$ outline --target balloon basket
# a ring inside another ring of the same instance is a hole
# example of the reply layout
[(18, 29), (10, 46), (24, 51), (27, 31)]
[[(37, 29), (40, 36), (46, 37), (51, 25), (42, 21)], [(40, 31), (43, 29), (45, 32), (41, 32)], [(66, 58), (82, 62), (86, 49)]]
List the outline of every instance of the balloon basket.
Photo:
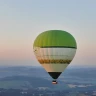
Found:
[(58, 84), (58, 83), (55, 79), (54, 81), (53, 79), (52, 84)]

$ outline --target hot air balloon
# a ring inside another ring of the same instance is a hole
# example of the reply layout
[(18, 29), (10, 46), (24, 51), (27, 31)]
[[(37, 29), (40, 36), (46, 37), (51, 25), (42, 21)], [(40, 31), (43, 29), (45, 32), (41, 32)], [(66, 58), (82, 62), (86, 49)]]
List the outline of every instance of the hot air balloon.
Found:
[(34, 52), (36, 57), (39, 62), (49, 74), (53, 79), (52, 83), (55, 84), (57, 84), (57, 81), (56, 81), (60, 75), (66, 68), (70, 63), (74, 57), (76, 52), (77, 46), (75, 39), (71, 34), (65, 31), (61, 30), (49, 30), (44, 32), (43, 32), (37, 36), (34, 42), (33, 47)]

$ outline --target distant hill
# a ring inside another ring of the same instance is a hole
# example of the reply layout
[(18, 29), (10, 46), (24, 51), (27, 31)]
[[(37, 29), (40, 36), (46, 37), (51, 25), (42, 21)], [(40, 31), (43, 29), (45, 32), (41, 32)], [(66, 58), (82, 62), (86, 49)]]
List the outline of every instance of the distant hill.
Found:
[[(20, 75), (25, 76), (31, 76), (35, 77), (33, 76), (37, 77), (41, 77), (44, 76), (42, 77), (46, 76), (44, 77), (48, 76), (49, 77), (48, 73), (44, 70), (46, 69), (35, 67), (4, 67), (6, 68), (2, 67), (4, 68), (0, 68), (0, 78), (2, 78), (8, 76), (15, 76), (19, 75), (22, 76)], [(40, 75), (41, 74), (43, 75)]]
[[(2, 78), (8, 76), (20, 76), (18, 75), (23, 76), (39, 77), (47, 77), (51, 79), (47, 72), (46, 72), (44, 68), (40, 67), (33, 67), (27, 66), (29, 67), (16, 66), (18, 67), (1, 67), (0, 70), (0, 78)], [(87, 78), (92, 78), (96, 79), (95, 76), (96, 78), (96, 73), (95, 75), (96, 71), (96, 68), (83, 68), (75, 67), (77, 68), (74, 67), (70, 68), (72, 67), (68, 67), (61, 75), (59, 78), (61, 78), (63, 75), (64, 78), (71, 77)]]

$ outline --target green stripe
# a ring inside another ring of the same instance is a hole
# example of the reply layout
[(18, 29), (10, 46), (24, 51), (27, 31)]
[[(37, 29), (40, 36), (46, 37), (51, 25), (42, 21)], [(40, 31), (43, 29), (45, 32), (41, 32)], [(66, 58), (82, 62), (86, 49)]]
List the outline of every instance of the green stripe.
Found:
[(55, 65), (59, 64), (62, 64), (67, 65), (65, 64), (69, 65), (71, 63), (42, 63), (42, 65), (45, 64), (50, 64), (48, 65), (53, 64), (57, 64)]
[(42, 33), (38, 35), (34, 42), (33, 46), (35, 47), (48, 46), (65, 46), (76, 47), (77, 49), (77, 46), (75, 38), (69, 33), (65, 31), (59, 30), (51, 30), (43, 32)]
[(64, 46), (42, 46), (39, 48), (71, 48), (78, 49), (76, 47)]

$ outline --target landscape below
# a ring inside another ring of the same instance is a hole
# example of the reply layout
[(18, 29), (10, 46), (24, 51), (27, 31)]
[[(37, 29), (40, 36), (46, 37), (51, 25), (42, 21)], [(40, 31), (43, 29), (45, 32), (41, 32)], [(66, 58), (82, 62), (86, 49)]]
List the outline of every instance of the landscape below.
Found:
[[(20, 66), (16, 67), (0, 67), (0, 88), (3, 89), (9, 90), (11, 89), (18, 90), (16, 89), (21, 90), (41, 90), (46, 91), (44, 90), (51, 91), (62, 91), (66, 93), (66, 92), (70, 92), (68, 94), (73, 92), (74, 94), (78, 94), (81, 93), (79, 92), (84, 93), (88, 95), (86, 96), (90, 96), (87, 94), (94, 94), (96, 93), (96, 68), (86, 68), (72, 67), (72, 68), (70, 67), (65, 70), (66, 71), (62, 73), (58, 79), (58, 84), (56, 85), (54, 85), (51, 83), (52, 79), (49, 75), (44, 69), (40, 67), (35, 67), (29, 66), (25, 67)], [(52, 95), (47, 95), (50, 96)], [(41, 96), (43, 96), (42, 94)]]

